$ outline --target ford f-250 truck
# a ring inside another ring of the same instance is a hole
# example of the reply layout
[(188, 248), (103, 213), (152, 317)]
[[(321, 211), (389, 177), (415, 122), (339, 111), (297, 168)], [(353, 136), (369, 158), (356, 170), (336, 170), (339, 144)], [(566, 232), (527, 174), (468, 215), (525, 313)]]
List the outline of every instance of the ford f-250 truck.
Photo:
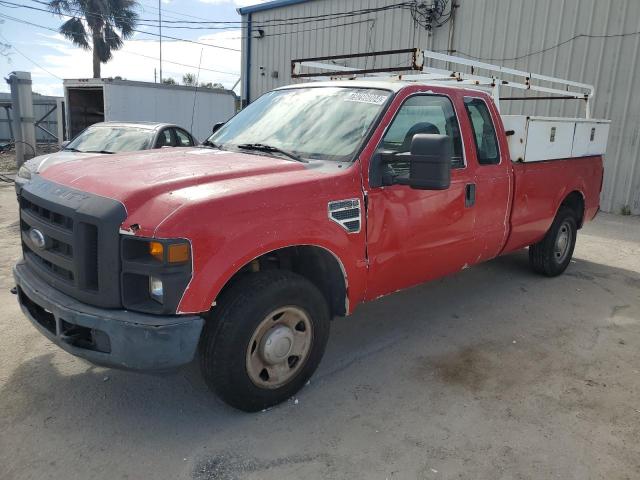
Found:
[[(452, 273), (528, 246), (531, 268), (547, 277), (561, 274), (570, 263), (578, 230), (597, 214), (604, 165), (600, 154), (536, 162), (513, 162), (509, 155), (508, 136), (517, 137), (522, 132), (506, 131), (492, 96), (478, 89), (404, 82), (358, 80), (294, 85), (266, 93), (213, 134), (203, 147), (115, 155), (55, 166), (32, 179), (19, 193), (23, 258), (13, 269), (21, 308), (38, 330), (66, 351), (100, 365), (146, 371), (172, 368), (191, 362), (198, 354), (205, 380), (230, 405), (252, 412), (288, 399), (306, 383), (323, 356), (332, 317), (349, 315), (360, 303)], [(563, 127), (551, 127), (552, 144)]]

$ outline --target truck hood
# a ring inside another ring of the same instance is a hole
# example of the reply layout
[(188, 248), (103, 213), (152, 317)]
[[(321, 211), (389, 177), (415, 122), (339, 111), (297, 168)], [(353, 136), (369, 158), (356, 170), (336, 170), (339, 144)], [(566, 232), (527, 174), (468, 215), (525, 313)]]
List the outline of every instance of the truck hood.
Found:
[(94, 153), (87, 153), (67, 151), (60, 151), (54, 153), (38, 156), (28, 160), (25, 164), (32, 173), (39, 173), (52, 166), (60, 163), (92, 157), (101, 156), (104, 154)]
[(208, 201), (219, 197), (236, 195), (247, 191), (267, 189), (281, 183), (294, 181), (291, 175), (307, 176), (313, 173), (305, 164), (270, 156), (249, 154), (201, 148), (172, 148), (102, 156), (94, 158), (89, 161), (72, 161), (53, 166), (42, 173), (42, 177), (63, 185), (120, 201), (126, 207), (128, 216), (121, 228), (140, 235), (153, 236), (163, 221), (176, 210), (188, 203)]

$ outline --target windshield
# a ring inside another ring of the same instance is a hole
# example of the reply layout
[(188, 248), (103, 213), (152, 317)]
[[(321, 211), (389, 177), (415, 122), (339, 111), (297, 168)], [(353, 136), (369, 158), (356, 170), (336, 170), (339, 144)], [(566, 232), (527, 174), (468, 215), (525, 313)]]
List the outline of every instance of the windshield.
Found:
[(149, 143), (153, 134), (151, 130), (130, 127), (114, 126), (95, 126), (88, 128), (66, 146), (64, 150), (71, 150), (81, 152), (105, 152), (113, 153), (143, 150), (149, 148)]
[(385, 90), (331, 87), (310, 87), (304, 88), (279, 90), (267, 93), (248, 106), (208, 139), (208, 143), (222, 148), (252, 145), (267, 145), (296, 155), (306, 159), (348, 161), (352, 159), (391, 92)]

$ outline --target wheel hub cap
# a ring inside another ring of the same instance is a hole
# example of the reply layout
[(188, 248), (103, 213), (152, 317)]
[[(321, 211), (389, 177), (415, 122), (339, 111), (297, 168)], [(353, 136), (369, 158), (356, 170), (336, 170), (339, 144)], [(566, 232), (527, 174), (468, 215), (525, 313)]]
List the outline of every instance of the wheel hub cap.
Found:
[(572, 233), (571, 228), (569, 224), (565, 222), (560, 227), (556, 240), (554, 251), (555, 258), (558, 263), (562, 263), (566, 258), (568, 254), (570, 247), (572, 239)]
[(283, 361), (288, 357), (294, 342), (294, 335), (292, 331), (289, 327), (283, 325), (279, 325), (269, 331), (263, 338), (261, 349), (261, 355), (266, 362), (272, 365)]
[(304, 365), (309, 355), (313, 338), (312, 324), (309, 315), (301, 308), (294, 306), (278, 308), (265, 317), (255, 330), (248, 345), (246, 355), (246, 369), (250, 379), (258, 387), (270, 389), (276, 389), (286, 384), (292, 380)]

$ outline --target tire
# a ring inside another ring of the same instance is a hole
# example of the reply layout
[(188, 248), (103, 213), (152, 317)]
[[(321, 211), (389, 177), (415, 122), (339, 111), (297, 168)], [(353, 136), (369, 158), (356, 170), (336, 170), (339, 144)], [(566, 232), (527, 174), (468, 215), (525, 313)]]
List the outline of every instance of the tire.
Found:
[(207, 322), (201, 339), (200, 352), (201, 371), (208, 385), (225, 402), (235, 408), (249, 412), (259, 411), (285, 401), (301, 389), (316, 369), (323, 355), (329, 335), (330, 325), (330, 312), (327, 302), (317, 287), (305, 278), (289, 271), (273, 270), (249, 274), (237, 281), (222, 294), (212, 312), (212, 318)]
[(551, 226), (542, 241), (529, 247), (529, 259), (530, 265), (534, 272), (550, 277), (554, 277), (563, 273), (568, 266), (572, 258), (575, 246), (577, 234), (577, 224), (575, 213), (570, 209), (566, 207), (562, 207), (559, 211)]

